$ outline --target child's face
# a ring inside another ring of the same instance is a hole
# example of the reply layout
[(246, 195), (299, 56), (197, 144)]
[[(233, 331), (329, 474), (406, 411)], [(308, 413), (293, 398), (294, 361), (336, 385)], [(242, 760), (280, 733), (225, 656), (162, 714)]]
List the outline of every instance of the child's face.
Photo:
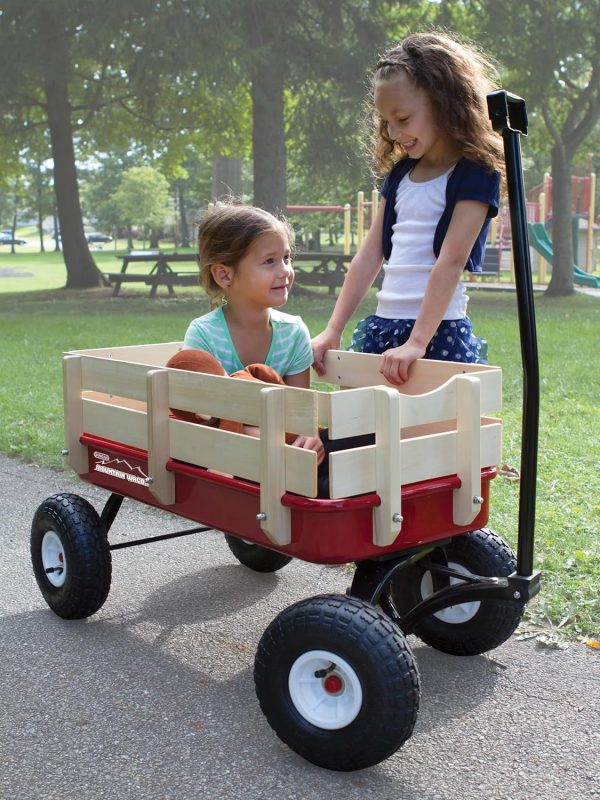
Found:
[(286, 303), (294, 278), (289, 240), (283, 232), (271, 231), (263, 234), (255, 240), (238, 266), (232, 278), (230, 294), (236, 293), (237, 297), (256, 308), (278, 307)]
[(428, 162), (434, 163), (447, 160), (448, 153), (455, 149), (451, 141), (441, 130), (427, 92), (417, 87), (413, 79), (402, 69), (398, 74), (388, 79), (380, 81), (375, 85), (375, 104), (379, 112), (387, 124), (389, 138), (400, 144), (411, 158), (421, 158)]

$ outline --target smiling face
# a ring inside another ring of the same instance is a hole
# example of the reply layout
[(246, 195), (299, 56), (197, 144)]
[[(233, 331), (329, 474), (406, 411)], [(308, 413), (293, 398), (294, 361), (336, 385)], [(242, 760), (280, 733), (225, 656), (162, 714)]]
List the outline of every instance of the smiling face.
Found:
[(273, 230), (260, 235), (252, 244), (235, 269), (230, 272), (231, 281), (226, 293), (228, 301), (241, 301), (247, 306), (259, 309), (282, 306), (286, 303), (294, 278), (289, 240), (285, 232)]
[(432, 164), (444, 163), (455, 158), (456, 146), (439, 126), (434, 109), (426, 91), (417, 87), (413, 79), (403, 69), (388, 79), (376, 82), (374, 94), (376, 107), (387, 126), (389, 138), (400, 145), (411, 158), (419, 159)]

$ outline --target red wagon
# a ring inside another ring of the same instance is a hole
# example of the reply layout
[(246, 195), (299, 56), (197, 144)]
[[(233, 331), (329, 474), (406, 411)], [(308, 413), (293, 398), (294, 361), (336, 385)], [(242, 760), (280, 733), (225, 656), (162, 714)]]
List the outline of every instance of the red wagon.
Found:
[[(527, 601), (539, 589), (539, 575), (531, 570), (536, 439), (524, 459), (525, 489), (520, 517), (519, 560), (499, 536), (487, 528), (490, 487), (501, 453), (501, 422), (489, 415), (501, 406), (501, 373), (497, 367), (429, 361), (417, 361), (401, 391), (381, 383), (380, 356), (332, 351), (327, 356), (327, 391), (263, 385), (163, 367), (182, 344), (176, 343), (71, 352), (63, 356), (67, 461), (83, 479), (111, 492), (100, 515), (82, 498), (69, 494), (51, 496), (37, 509), (32, 526), (32, 559), (37, 580), (48, 605), (63, 618), (81, 618), (97, 612), (108, 595), (111, 578), (111, 551), (125, 545), (111, 545), (107, 535), (124, 498), (131, 498), (203, 524), (197, 528), (124, 544), (129, 546), (216, 528), (222, 531), (233, 554), (248, 568), (265, 572), (279, 570), (295, 557), (316, 563), (357, 564), (347, 595), (322, 595), (291, 605), (270, 624), (259, 643), (254, 666), (258, 700), (271, 726), (287, 744), (311, 762), (333, 769), (350, 770), (372, 765), (394, 753), (413, 732), (420, 695), (418, 670), (405, 634), (414, 633), (433, 647), (459, 655), (473, 655), (497, 647), (515, 631)], [(286, 445), (286, 433), (313, 435), (325, 425), (332, 440), (374, 433), (374, 443), (329, 453), (329, 498), (318, 498), (316, 453)], [(236, 420), (260, 427), (260, 439), (173, 418), (171, 408)], [(525, 259), (520, 297), (521, 332), (536, 361), (529, 264)], [(521, 106), (504, 92), (490, 98), (492, 114), (503, 114), (509, 142), (519, 135), (507, 123)], [(522, 194), (519, 161), (516, 184)], [(527, 420), (532, 412), (530, 391)]]

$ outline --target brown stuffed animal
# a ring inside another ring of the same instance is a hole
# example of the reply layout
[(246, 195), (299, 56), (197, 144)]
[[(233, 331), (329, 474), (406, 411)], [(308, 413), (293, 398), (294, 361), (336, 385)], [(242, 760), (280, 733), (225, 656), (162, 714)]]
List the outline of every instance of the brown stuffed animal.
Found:
[[(188, 349), (180, 351), (171, 357), (165, 365), (169, 368), (187, 370), (226, 377), (228, 375), (219, 362), (209, 353), (203, 350)], [(246, 380), (285, 385), (280, 375), (272, 368), (263, 364), (251, 364), (231, 375), (231, 377)], [(203, 418), (193, 412), (170, 408), (171, 412), (176, 418), (191, 422), (203, 424), (241, 434), (243, 430), (243, 423), (216, 418)]]

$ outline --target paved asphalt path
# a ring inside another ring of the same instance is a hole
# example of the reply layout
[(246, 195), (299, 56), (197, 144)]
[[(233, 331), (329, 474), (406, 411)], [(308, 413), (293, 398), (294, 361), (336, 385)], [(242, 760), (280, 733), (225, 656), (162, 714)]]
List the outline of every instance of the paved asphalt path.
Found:
[[(0, 597), (0, 797), (4, 800), (189, 800), (197, 798), (276, 800), (535, 800), (545, 798), (600, 798), (600, 654), (578, 643), (561, 652), (514, 640), (487, 655), (460, 659), (434, 651), (411, 638), (422, 679), (422, 702), (415, 733), (400, 751), (381, 765), (356, 773), (332, 773), (307, 763), (281, 743), (263, 718), (254, 692), (252, 671), (255, 649), (262, 632), (279, 611), (296, 600), (325, 592), (343, 592), (350, 581), (344, 567), (323, 567), (295, 561), (277, 574), (258, 575), (238, 564), (217, 532), (113, 552), (113, 582), (107, 602), (95, 616), (82, 622), (63, 622), (47, 608), (32, 575), (28, 547), (30, 521), (39, 502), (59, 491), (73, 491), (85, 497), (100, 511), (107, 494), (71, 476), (0, 457), (1, 525), (4, 582)], [(110, 533), (112, 542), (183, 529), (188, 523), (127, 500)]]

